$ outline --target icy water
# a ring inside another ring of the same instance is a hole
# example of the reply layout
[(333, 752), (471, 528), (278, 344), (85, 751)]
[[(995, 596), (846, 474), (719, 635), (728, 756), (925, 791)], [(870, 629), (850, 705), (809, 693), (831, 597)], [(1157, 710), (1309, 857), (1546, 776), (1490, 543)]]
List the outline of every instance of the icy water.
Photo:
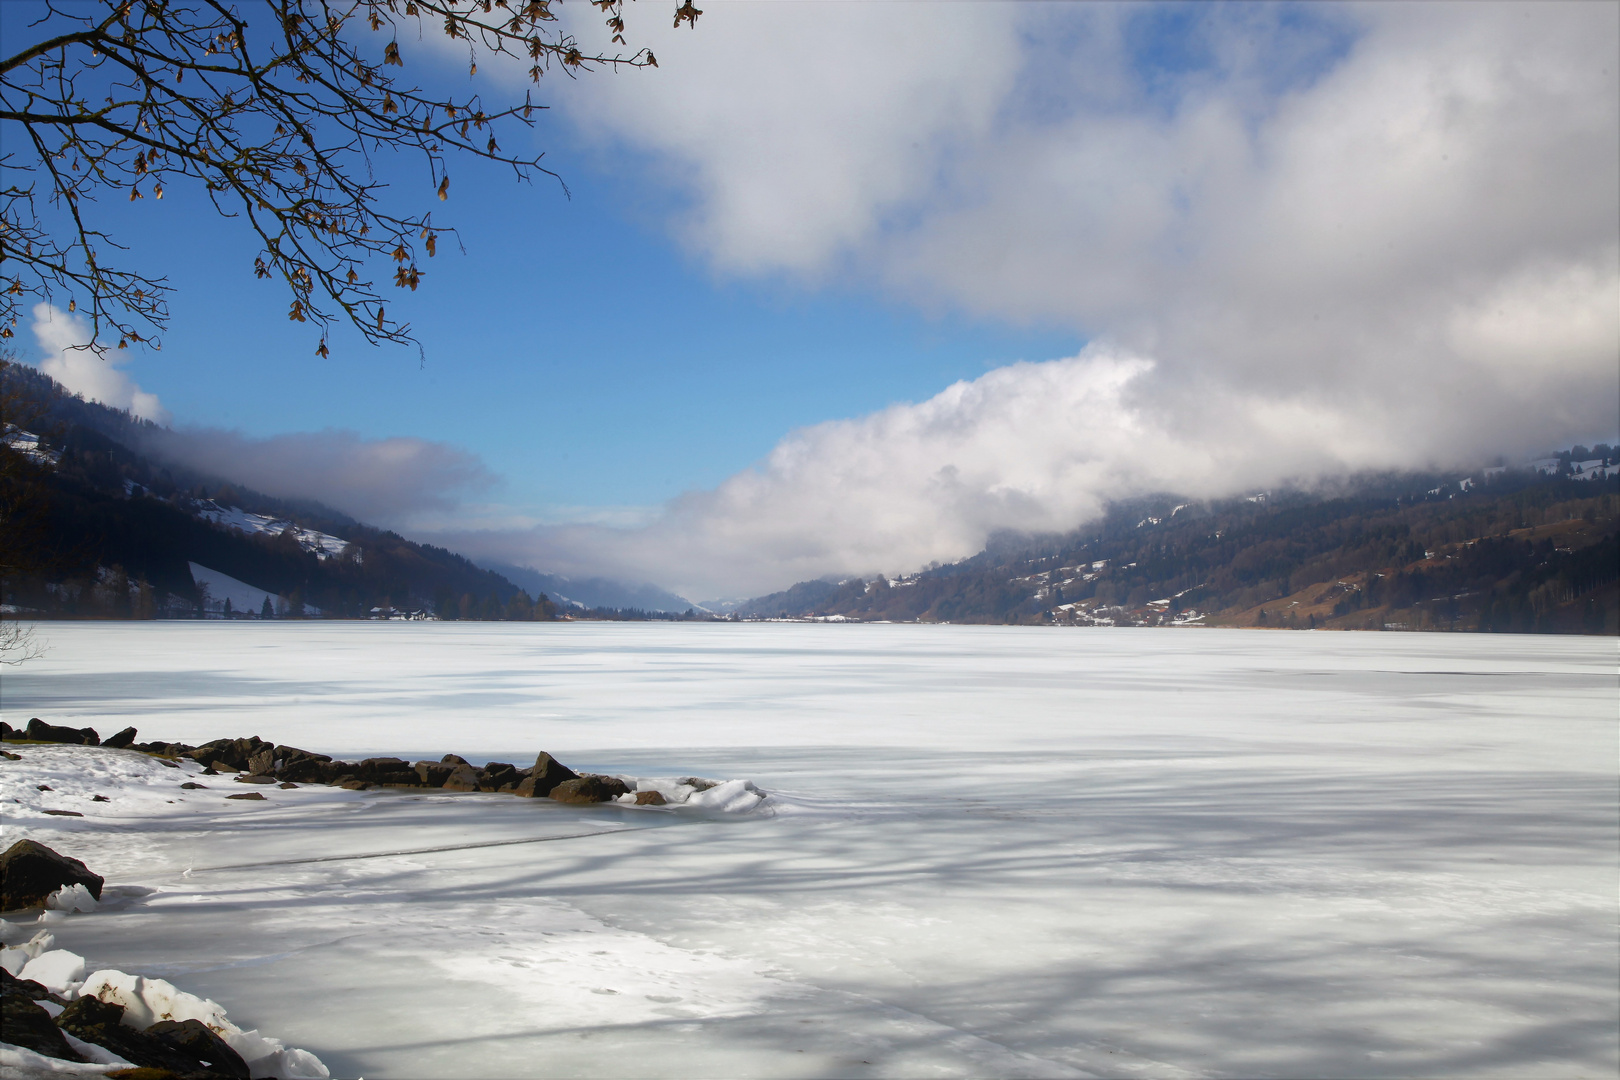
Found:
[[(5, 837), (32, 835), (81, 855), (113, 881), (158, 890), (57, 927), (60, 943), (99, 965), (158, 976), (223, 1003), (235, 1020), (316, 1052), (339, 1077), (729, 1076), (1613, 1076), (1620, 1065), (1620, 795), (1616, 640), (1451, 635), (793, 625), (47, 624), (48, 658), (2, 676), (3, 714), (193, 742), (245, 733), (341, 755), (458, 753), (527, 764), (539, 749), (591, 771), (746, 777), (774, 794), (758, 813), (716, 819), (485, 796), (270, 791), (269, 803), (225, 803), (211, 790), (95, 804), (82, 821), (9, 811)], [(312, 863), (295, 860), (543, 837), (555, 841)]]

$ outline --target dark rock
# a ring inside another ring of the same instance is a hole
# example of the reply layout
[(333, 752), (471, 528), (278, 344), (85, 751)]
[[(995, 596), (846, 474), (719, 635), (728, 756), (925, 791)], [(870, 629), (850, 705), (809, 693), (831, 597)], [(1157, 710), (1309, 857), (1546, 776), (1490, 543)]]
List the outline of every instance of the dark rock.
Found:
[(271, 784), (276, 783), (276, 778), (271, 775), (239, 775), (235, 778), (235, 782), (250, 784)]
[(270, 776), (275, 772), (276, 764), (276, 757), (272, 747), (263, 747), (249, 756), (246, 767), (248, 772), (256, 776)]
[(718, 782), (698, 777), (682, 777), (677, 779), (676, 783), (693, 787), (697, 791), (704, 791), (718, 786)]
[(661, 793), (655, 790), (641, 791), (636, 793), (635, 801), (636, 805), (648, 805), (659, 806), (666, 805), (667, 801)]
[[(51, 893), (64, 886), (82, 883), (97, 901), (101, 896), (104, 879), (94, 874), (80, 861), (60, 854), (32, 840), (23, 839), (16, 842), (0, 856), (0, 910), (12, 910), (42, 906)], [(69, 811), (57, 811), (58, 816), (83, 816)]]
[(129, 748), (134, 744), (138, 730), (134, 727), (127, 727), (116, 734), (103, 741), (102, 745), (113, 748)]
[(456, 766), (470, 764), (463, 758), (454, 754), (446, 754), (441, 759), (441, 763)]
[(353, 775), (350, 767), (330, 760), (313, 757), (308, 757), (287, 762), (275, 774), (283, 781), (299, 783), (328, 783), (344, 775)]
[(111, 801), (108, 797), (98, 794), (92, 796), (92, 801), (105, 803)]
[(310, 759), (320, 762), (329, 762), (333, 759), (328, 755), (319, 754), (298, 748), (284, 745), (279, 745), (274, 748), (276, 758), (288, 764), (299, 760)]
[(0, 758), (7, 760), (22, 760), (22, 755), (13, 753), (6, 751), (0, 751)]
[(47, 792), (55, 790), (49, 786), (44, 784), (39, 784), (41, 785), (37, 785), (36, 790)]
[(67, 999), (60, 997), (36, 981), (20, 979), (0, 967), (0, 994), (8, 995), (17, 994), (33, 1001), (47, 1001), (66, 1006)]
[(206, 785), (194, 782), (185, 782), (180, 785), (181, 789), (195, 790), (202, 789), (207, 790)]
[(549, 797), (558, 802), (574, 804), (582, 804), (607, 802), (629, 792), (627, 785), (617, 778), (590, 774), (571, 780), (566, 780), (556, 785), (551, 791)]
[(31, 718), (24, 736), (28, 740), (39, 742), (95, 746), (100, 745), (99, 737), (93, 728), (74, 729), (47, 724), (36, 718)]
[(46, 809), (42, 811), (45, 815), (60, 816), (83, 817), (84, 815), (79, 812), (63, 810)]
[(218, 1035), (200, 1021), (192, 1019), (178, 1022), (171, 1020), (160, 1021), (145, 1029), (146, 1034), (208, 1065), (215, 1075), (230, 1077), (234, 1080), (249, 1080), (250, 1070), (242, 1058)]
[(422, 784), (428, 787), (441, 787), (455, 767), (446, 764), (422, 761), (415, 764), (413, 768)]
[(542, 752), (538, 756), (525, 781), (532, 780), (532, 797), (546, 797), (559, 783), (580, 778), (579, 774), (558, 762), (548, 753)]
[(16, 737), (20, 737), (20, 733), (13, 729), (9, 723), (0, 720), (0, 740), (9, 739)]
[(202, 771), (201, 775), (205, 775), (212, 776), (221, 775), (219, 771), (210, 764)]
[(411, 770), (410, 764), (402, 759), (393, 757), (381, 757), (362, 760), (354, 770), (358, 775), (365, 776), (382, 773), (392, 773)]
[(290, 782), (283, 782), (278, 784), (278, 788), (285, 790), (292, 789), (297, 789), (300, 785)]
[(468, 792), (479, 790), (478, 773), (469, 765), (464, 764), (455, 767), (440, 786), (443, 790)]
[(184, 754), (204, 765), (224, 766), (237, 771), (247, 770), (251, 757), (267, 749), (274, 753), (274, 748), (255, 735), (247, 738), (215, 740), (195, 748), (187, 748)]
[(267, 798), (260, 792), (254, 791), (226, 795), (226, 799), (237, 800), (249, 800), (262, 801)]
[(93, 997), (80, 997), (68, 1005), (56, 1019), (58, 1028), (82, 1040), (101, 1046), (139, 1067), (167, 1070), (179, 1077), (235, 1077), (234, 1073), (204, 1064), (203, 1060), (188, 1050), (172, 1045), (164, 1039), (145, 1031), (139, 1031), (122, 1023), (124, 1006), (103, 1002)]
[(0, 1018), (4, 1041), (49, 1057), (82, 1063), (85, 1059), (69, 1047), (49, 1012), (24, 995), (8, 992), (11, 983), (7, 982), (7, 991), (0, 1000)]
[(370, 789), (374, 786), (370, 781), (354, 778), (350, 778), (343, 781), (337, 785), (343, 789), (348, 790), (355, 790), (362, 791)]

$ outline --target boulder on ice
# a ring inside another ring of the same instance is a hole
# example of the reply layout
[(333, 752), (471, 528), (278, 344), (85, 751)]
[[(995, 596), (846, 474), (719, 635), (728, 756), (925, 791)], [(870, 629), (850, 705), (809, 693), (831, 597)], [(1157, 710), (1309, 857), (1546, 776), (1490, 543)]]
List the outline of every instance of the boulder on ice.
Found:
[(187, 1019), (182, 1021), (168, 1020), (159, 1021), (146, 1029), (146, 1033), (176, 1049), (208, 1064), (216, 1073), (238, 1080), (249, 1080), (251, 1074), (247, 1063), (220, 1036), (199, 1020)]
[(55, 1020), (59, 1028), (78, 1039), (99, 1045), (138, 1067), (166, 1070), (178, 1077), (203, 1077), (233, 1080), (248, 1075), (239, 1055), (230, 1052), (234, 1062), (205, 1061), (183, 1046), (172, 1043), (149, 1029), (142, 1031), (124, 1023), (124, 1005), (103, 1002), (92, 996), (81, 996), (68, 1005)]
[(0, 1007), (3, 1011), (4, 1041), (47, 1056), (77, 1062), (84, 1059), (69, 1047), (49, 1012), (38, 1001), (49, 1001), (57, 1005), (64, 1004), (63, 1000), (36, 982), (19, 979), (0, 967)]
[(542, 752), (537, 755), (535, 764), (515, 788), (515, 793), (524, 797), (547, 797), (561, 783), (578, 779), (579, 775), (556, 760), (548, 753)]
[(130, 748), (134, 743), (138, 733), (136, 727), (127, 727), (118, 733), (103, 740), (102, 745), (110, 748), (119, 749)]
[(36, 717), (30, 719), (24, 731), (12, 733), (11, 737), (37, 742), (96, 746), (102, 742), (94, 729), (89, 727), (76, 729), (48, 724)]
[(94, 899), (100, 900), (104, 879), (93, 873), (80, 861), (60, 854), (36, 841), (24, 839), (16, 842), (0, 856), (0, 910), (8, 911), (43, 906), (52, 893), (65, 886), (83, 885)]
[(588, 774), (572, 780), (564, 781), (552, 789), (550, 796), (553, 800), (564, 803), (581, 804), (609, 802), (629, 792), (629, 787), (616, 777)]
[(455, 767), (439, 786), (445, 791), (455, 791), (470, 792), (479, 790), (479, 783), (477, 771), (471, 766), (464, 764)]

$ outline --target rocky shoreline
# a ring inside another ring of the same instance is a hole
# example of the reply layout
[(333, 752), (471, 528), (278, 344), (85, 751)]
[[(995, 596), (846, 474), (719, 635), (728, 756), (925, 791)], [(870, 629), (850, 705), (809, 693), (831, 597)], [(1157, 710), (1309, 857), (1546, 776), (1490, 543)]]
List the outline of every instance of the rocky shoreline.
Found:
[[(105, 1075), (131, 1080), (271, 1079), (314, 1080), (329, 1075), (318, 1057), (230, 1023), (223, 1008), (162, 981), (109, 969), (88, 971), (85, 959), (57, 945), (50, 929), (67, 917), (102, 907), (104, 879), (80, 861), (26, 837), (0, 854), (0, 909), (11, 921), (0, 919), (0, 985), (4, 1006), (4, 1029), (0, 1036), (0, 1074), (37, 1080), (64, 1075)], [(349, 761), (252, 736), (214, 740), (203, 745), (139, 740), (134, 726), (103, 739), (95, 729), (55, 726), (34, 717), (22, 729), (0, 722), (0, 768), (58, 758), (51, 745), (145, 756), (139, 771), (172, 780), (176, 796), (209, 793), (233, 800), (265, 802), (263, 790), (323, 786), (358, 792), (376, 789), (503, 794), (573, 804), (612, 804), (670, 811), (745, 812), (763, 803), (766, 795), (746, 780), (713, 781), (691, 776), (653, 780), (575, 771), (542, 751), (526, 769), (502, 761), (476, 766), (456, 754), (414, 763), (392, 756)], [(130, 793), (94, 779), (69, 780), (83, 770), (82, 752), (63, 757), (58, 777), (50, 772), (26, 781), (33, 812), (60, 818), (91, 818), (67, 829), (93, 828), (104, 803), (119, 808)], [(24, 927), (14, 920), (37, 912), (39, 926)], [(115, 897), (127, 886), (106, 886)]]
[[(626, 802), (644, 806), (665, 806), (669, 801), (660, 790), (633, 790), (623, 779), (611, 775), (576, 772), (542, 751), (531, 766), (522, 769), (512, 763), (490, 762), (478, 768), (456, 754), (445, 754), (440, 760), (409, 762), (393, 756), (348, 761), (286, 745), (274, 744), (255, 736), (219, 739), (197, 746), (172, 742), (137, 742), (138, 730), (131, 726), (103, 740), (91, 727), (77, 729), (49, 724), (33, 717), (23, 729), (0, 721), (0, 741), (108, 747), (141, 752), (167, 762), (186, 757), (204, 767), (202, 775), (235, 774), (234, 782), (291, 788), (307, 784), (320, 784), (352, 790), (379, 788), (430, 789), (452, 792), (489, 792), (575, 804)], [(680, 777), (675, 784), (698, 793), (717, 786), (717, 782), (698, 777)], [(226, 796), (246, 800), (263, 799), (262, 795), (249, 791)], [(186, 787), (203, 788), (207, 785), (187, 783)]]
[[(255, 1077), (327, 1077), (328, 1071), (312, 1053), (292, 1049), (231, 1023), (217, 1004), (177, 990), (169, 983), (104, 968), (86, 976), (84, 958), (56, 947), (55, 936), (46, 928), (33, 933), (0, 918), (0, 1062), (5, 1076), (105, 1075), (118, 1080), (250, 1080)], [(41, 910), (40, 922), (82, 911), (94, 911), (103, 897), (105, 880), (82, 863), (33, 840), (21, 839), (0, 855), (0, 909), (9, 916)]]

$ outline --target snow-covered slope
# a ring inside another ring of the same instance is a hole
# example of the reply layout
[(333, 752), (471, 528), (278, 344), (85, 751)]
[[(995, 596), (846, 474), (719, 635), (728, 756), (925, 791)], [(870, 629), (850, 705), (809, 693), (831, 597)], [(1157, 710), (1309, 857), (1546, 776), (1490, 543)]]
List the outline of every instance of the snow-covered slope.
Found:
[(194, 504), (194, 514), (221, 527), (233, 528), (249, 534), (282, 535), (290, 529), (300, 546), (323, 560), (342, 554), (349, 546), (349, 542), (327, 533), (305, 528), (288, 519), (247, 512), (235, 506), (223, 506), (212, 500), (202, 500)]
[[(284, 613), (290, 601), (281, 595), (249, 585), (219, 571), (211, 569), (192, 561), (189, 565), (195, 584), (206, 589), (205, 611), (223, 612), (225, 603), (229, 599), (231, 611), (239, 613), (259, 614), (267, 598), (277, 614)], [(321, 609), (313, 605), (305, 604), (305, 614), (321, 615)]]

